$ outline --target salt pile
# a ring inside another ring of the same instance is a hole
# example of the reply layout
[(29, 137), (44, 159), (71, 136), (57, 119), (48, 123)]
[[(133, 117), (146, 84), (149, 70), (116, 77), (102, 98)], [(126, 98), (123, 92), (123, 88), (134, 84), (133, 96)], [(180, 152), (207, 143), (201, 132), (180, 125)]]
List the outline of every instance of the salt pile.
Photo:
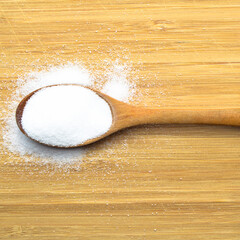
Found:
[(110, 107), (107, 102), (93, 91), (78, 85), (60, 85), (43, 88), (33, 94), (27, 102), (24, 108), (21, 120), (22, 127), (29, 137), (41, 143), (58, 147), (73, 147), (85, 142), (90, 139), (98, 137), (102, 135), (108, 131), (112, 124), (112, 115)]

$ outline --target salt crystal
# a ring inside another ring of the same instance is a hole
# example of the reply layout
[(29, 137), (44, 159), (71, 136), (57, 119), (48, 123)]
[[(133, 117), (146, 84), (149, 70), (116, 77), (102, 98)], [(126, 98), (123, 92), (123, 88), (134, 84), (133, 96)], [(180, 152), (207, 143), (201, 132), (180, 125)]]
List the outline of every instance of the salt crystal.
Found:
[(77, 85), (61, 85), (57, 86), (53, 86), (41, 89), (31, 96), (25, 105), (22, 117), (22, 126), (26, 133), (33, 139), (37, 140), (38, 142), (53, 146), (64, 147), (69, 147), (78, 145), (88, 140), (102, 135), (108, 131), (112, 123), (112, 115), (110, 107), (106, 101), (91, 90)]

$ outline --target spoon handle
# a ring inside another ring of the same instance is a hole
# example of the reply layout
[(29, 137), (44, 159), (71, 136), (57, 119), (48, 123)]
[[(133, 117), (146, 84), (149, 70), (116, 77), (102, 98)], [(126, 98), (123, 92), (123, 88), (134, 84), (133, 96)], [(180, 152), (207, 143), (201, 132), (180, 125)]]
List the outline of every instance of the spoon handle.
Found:
[(134, 125), (143, 124), (206, 124), (227, 125), (240, 126), (240, 109), (236, 108), (230, 109), (154, 109), (136, 108), (132, 110), (132, 116), (134, 119)]

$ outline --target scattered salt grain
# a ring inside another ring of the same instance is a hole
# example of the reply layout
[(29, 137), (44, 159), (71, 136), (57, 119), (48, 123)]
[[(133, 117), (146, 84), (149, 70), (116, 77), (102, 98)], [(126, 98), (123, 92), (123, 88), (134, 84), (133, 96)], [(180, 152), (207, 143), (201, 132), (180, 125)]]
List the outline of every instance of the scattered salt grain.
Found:
[(110, 107), (106, 101), (91, 90), (77, 85), (58, 85), (60, 86), (55, 86), (44, 88), (36, 92), (27, 102), (24, 108), (22, 119), (22, 126), (25, 131), (31, 138), (48, 145), (62, 147), (67, 147), (76, 146), (90, 139), (100, 136), (108, 131), (112, 123), (112, 116)]
[(67, 63), (69, 64), (51, 67), (47, 70), (32, 72), (28, 73), (27, 75), (20, 78), (18, 80), (17, 85), (18, 83), (19, 92), (24, 96), (37, 89), (40, 88), (51, 85), (62, 84), (69, 84), (67, 83), (76, 84), (80, 84), (84, 86), (90, 86), (92, 83), (93, 79), (90, 74), (88, 70), (80, 65), (71, 63)]
[(132, 82), (128, 79), (129, 67), (125, 65), (118, 64), (116, 60), (116, 64), (112, 65), (111, 70), (106, 73), (106, 77), (108, 80), (101, 90), (104, 93), (118, 100), (125, 102), (129, 102), (134, 94), (134, 83)]
[(116, 80), (112, 80), (108, 82), (107, 82), (104, 87), (103, 90), (104, 93), (110, 96), (122, 101), (127, 102), (129, 98), (130, 91), (128, 83), (124, 82), (125, 81)]

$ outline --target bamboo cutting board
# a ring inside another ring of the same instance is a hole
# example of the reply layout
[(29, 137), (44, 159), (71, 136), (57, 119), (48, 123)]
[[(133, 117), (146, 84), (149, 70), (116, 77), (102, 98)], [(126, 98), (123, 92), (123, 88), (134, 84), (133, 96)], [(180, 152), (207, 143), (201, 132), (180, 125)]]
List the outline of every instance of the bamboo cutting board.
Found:
[[(215, 240), (223, 239), (240, 240), (240, 129), (236, 127), (184, 125), (186, 126), (160, 126), (140, 127), (121, 132), (89, 148), (90, 153), (84, 158), (81, 170), (68, 169), (68, 173), (50, 166), (43, 166), (37, 161), (33, 163), (24, 163), (19, 156), (12, 154), (2, 147), (0, 167), (0, 239), (47, 239), (152, 239), (177, 240), (208, 239)], [(59, 64), (69, 61), (81, 61), (87, 68), (97, 71), (100, 78), (104, 71), (104, 63), (117, 61), (132, 65), (129, 77), (135, 79), (139, 96), (133, 103), (150, 107), (169, 108), (219, 108), (240, 107), (240, 1), (228, 0), (210, 1), (192, 0), (155, 0), (145, 1), (115, 0), (75, 1), (1, 0), (0, 5), (0, 57), (1, 125), (6, 114), (8, 98), (17, 87), (16, 80), (19, 75), (50, 64)]]

